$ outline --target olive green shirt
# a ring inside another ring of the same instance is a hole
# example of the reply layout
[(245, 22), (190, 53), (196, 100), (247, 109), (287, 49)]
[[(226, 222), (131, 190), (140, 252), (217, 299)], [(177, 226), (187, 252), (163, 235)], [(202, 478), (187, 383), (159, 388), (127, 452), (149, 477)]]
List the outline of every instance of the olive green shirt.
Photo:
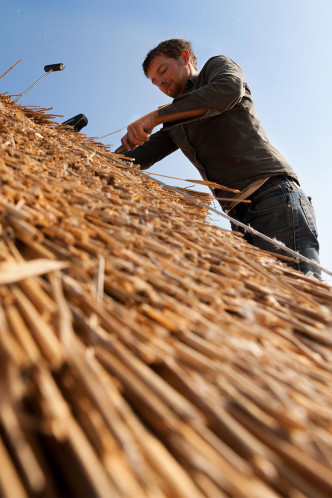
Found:
[[(151, 135), (150, 140), (133, 150), (126, 152), (127, 156), (135, 158), (135, 163), (140, 164), (143, 170), (148, 168), (179, 148), (197, 168), (203, 178), (231, 188), (242, 190), (259, 179), (274, 176), (288, 176), (298, 181), (296, 174), (283, 156), (270, 143), (257, 117), (248, 84), (244, 82), (241, 68), (230, 59), (224, 56), (215, 56), (208, 60), (199, 74), (188, 79), (185, 93), (174, 99), (171, 105), (158, 110), (160, 116), (191, 110), (209, 109), (202, 117), (163, 124), (162, 129)], [(231, 195), (217, 190), (215, 194), (224, 197)]]

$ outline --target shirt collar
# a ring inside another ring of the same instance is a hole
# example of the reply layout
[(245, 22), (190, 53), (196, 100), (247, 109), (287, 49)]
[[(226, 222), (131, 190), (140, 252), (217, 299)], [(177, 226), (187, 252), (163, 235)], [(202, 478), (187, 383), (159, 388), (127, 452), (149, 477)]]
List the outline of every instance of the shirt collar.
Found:
[(189, 78), (188, 79), (186, 84), (185, 93), (190, 92), (193, 88), (194, 85), (197, 78), (197, 75), (195, 75)]

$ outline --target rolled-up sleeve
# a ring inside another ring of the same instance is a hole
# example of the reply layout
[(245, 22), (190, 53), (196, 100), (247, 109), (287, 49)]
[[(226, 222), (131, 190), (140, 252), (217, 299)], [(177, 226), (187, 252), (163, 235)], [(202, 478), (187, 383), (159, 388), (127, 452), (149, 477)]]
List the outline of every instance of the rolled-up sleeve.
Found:
[(173, 100), (172, 104), (166, 107), (159, 109), (158, 114), (161, 116), (192, 110), (209, 109), (217, 113), (221, 113), (231, 108), (240, 101), (243, 96), (245, 91), (243, 79), (243, 73), (240, 67), (230, 59), (224, 56), (217, 56), (208, 60), (200, 73), (199, 78), (202, 78), (202, 86), (197, 89), (181, 95)]
[(124, 155), (135, 159), (135, 164), (139, 164), (142, 170), (150, 168), (154, 164), (178, 149), (177, 145), (174, 142), (167, 132), (168, 131), (160, 130), (155, 133), (151, 134), (150, 139), (146, 142), (140, 146), (136, 147), (133, 151), (127, 151)]

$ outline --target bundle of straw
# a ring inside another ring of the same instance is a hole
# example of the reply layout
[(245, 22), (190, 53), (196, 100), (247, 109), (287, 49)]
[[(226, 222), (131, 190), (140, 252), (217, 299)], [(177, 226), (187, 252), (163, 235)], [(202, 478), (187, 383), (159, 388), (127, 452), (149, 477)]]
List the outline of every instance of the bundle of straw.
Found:
[[(22, 108), (0, 94), (2, 117), (0, 121), (0, 221), (1, 225), (0, 260), (0, 494), (4, 496), (217, 497), (332, 496), (331, 356), (332, 288), (292, 270), (267, 253), (248, 245), (244, 240), (208, 223), (196, 205), (181, 202), (177, 194), (157, 187), (153, 181), (80, 147), (80, 135), (68, 132), (48, 120), (46, 110)], [(102, 151), (102, 145), (89, 140), (90, 147)]]

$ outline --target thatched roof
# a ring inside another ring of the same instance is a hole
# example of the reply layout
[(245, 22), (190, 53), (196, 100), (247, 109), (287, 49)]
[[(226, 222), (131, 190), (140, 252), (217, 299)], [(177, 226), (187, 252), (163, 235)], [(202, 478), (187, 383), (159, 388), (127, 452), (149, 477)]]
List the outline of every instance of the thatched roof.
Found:
[(0, 376), (0, 494), (4, 496), (203, 497), (332, 496), (332, 292), (330, 287), (295, 271), (231, 233), (209, 224), (202, 209), (135, 172), (126, 170), (126, 161), (105, 151), (115, 160), (98, 155), (103, 146), (49, 122), (44, 112), (13, 105), (8, 97), (0, 94), (0, 256)]

